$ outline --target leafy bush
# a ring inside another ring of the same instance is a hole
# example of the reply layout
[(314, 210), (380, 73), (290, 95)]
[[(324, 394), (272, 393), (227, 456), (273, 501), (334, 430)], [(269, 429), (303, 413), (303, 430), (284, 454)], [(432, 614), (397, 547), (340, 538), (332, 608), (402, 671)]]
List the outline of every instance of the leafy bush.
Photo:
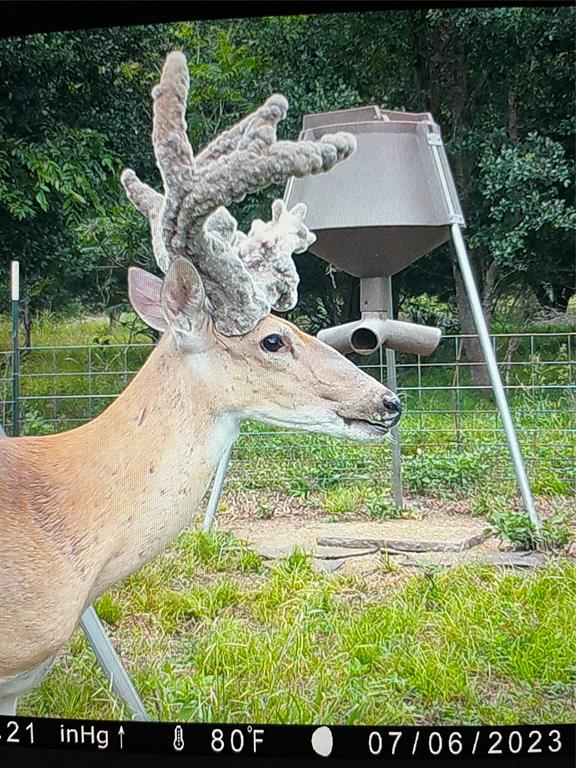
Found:
[(371, 518), (377, 520), (387, 520), (405, 517), (405, 511), (394, 503), (391, 498), (383, 495), (381, 491), (374, 490), (367, 493), (365, 497), (364, 504), (366, 511)]
[(322, 501), (322, 505), (325, 511), (330, 515), (332, 519), (342, 519), (354, 514), (361, 507), (362, 501), (362, 497), (358, 488), (345, 487), (330, 489), (325, 493)]
[(454, 491), (459, 490), (464, 491), (485, 479), (490, 469), (490, 464), (487, 453), (483, 451), (464, 451), (454, 456), (446, 456), (424, 455), (423, 450), (419, 448), (414, 458), (406, 460), (403, 466), (403, 478), (411, 491), (424, 493), (437, 492), (445, 490)]
[(28, 436), (34, 436), (49, 435), (55, 433), (54, 425), (47, 421), (37, 410), (31, 409), (25, 412), (22, 420), (21, 431), (22, 434)]
[(528, 515), (525, 511), (512, 508), (510, 500), (498, 496), (490, 498), (481, 497), (474, 502), (473, 513), (484, 515), (501, 539), (512, 544), (514, 549), (523, 550), (529, 550), (538, 548), (555, 549), (564, 547), (571, 541), (574, 535), (570, 527), (568, 515), (563, 511), (558, 511), (542, 521), (541, 532), (539, 536), (534, 526)]

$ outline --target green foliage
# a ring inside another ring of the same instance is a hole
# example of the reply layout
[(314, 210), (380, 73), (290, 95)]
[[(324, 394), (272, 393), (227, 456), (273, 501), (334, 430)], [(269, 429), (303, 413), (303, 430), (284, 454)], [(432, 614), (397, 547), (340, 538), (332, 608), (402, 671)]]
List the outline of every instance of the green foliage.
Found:
[(419, 448), (416, 453), (416, 457), (407, 459), (403, 466), (403, 478), (411, 491), (425, 493), (432, 492), (465, 493), (479, 483), (485, 480), (490, 464), (489, 456), (485, 450), (462, 451), (454, 456), (446, 456), (430, 454)]
[(441, 328), (444, 333), (458, 333), (458, 320), (455, 308), (446, 302), (440, 301), (437, 297), (428, 295), (425, 293), (416, 297), (410, 297), (402, 302), (401, 309), (402, 313), (409, 321), (420, 324), (434, 326)]
[(364, 500), (365, 508), (370, 518), (377, 520), (386, 520), (400, 518), (407, 516), (405, 510), (395, 505), (390, 497), (385, 495), (379, 489), (375, 488), (367, 492)]
[[(430, 110), (441, 125), (465, 211), (471, 252), (480, 285), (488, 302), (529, 289), (541, 304), (564, 309), (573, 291), (573, 117), (574, 8), (452, 8), (268, 17), (39, 34), (0, 42), (0, 275), (5, 284), (9, 259), (19, 257), (23, 264), (23, 294), (36, 307), (64, 307), (76, 299), (93, 308), (126, 308), (125, 272), (128, 264), (153, 265), (146, 222), (127, 204), (117, 178), (122, 167), (129, 166), (154, 187), (160, 183), (150, 142), (150, 88), (157, 80), (166, 51), (176, 48), (187, 53), (191, 77), (187, 127), (195, 151), (275, 91), (286, 93), (290, 103), (289, 117), (280, 127), (280, 138), (296, 138), (303, 114), (370, 104), (418, 112)], [(358, 316), (357, 279), (341, 272), (329, 273), (324, 263), (306, 254), (298, 257), (301, 303), (294, 317), (311, 331)], [(400, 300), (426, 293), (429, 297), (409, 311), (445, 326), (456, 316), (451, 262), (444, 247), (406, 270), (395, 280)], [(244, 230), (254, 217), (268, 217), (270, 201), (283, 191), (273, 187), (232, 208)], [(491, 265), (496, 265), (497, 283), (484, 282)]]
[(322, 500), (322, 506), (332, 519), (337, 520), (347, 519), (356, 517), (362, 503), (362, 495), (359, 489), (354, 487), (340, 487), (327, 490)]
[(485, 248), (493, 260), (510, 272), (524, 273), (523, 281), (538, 279), (542, 285), (559, 279), (558, 271), (565, 271), (566, 281), (571, 280), (568, 265), (558, 264), (558, 253), (570, 247), (576, 225), (576, 208), (569, 203), (573, 198), (574, 162), (567, 158), (565, 149), (560, 141), (555, 141), (534, 131), (527, 134), (525, 139), (509, 143), (501, 136), (485, 147), (478, 166), (480, 188), (488, 210), (487, 219), (470, 239), (471, 248)]
[(56, 431), (54, 425), (45, 419), (38, 410), (27, 407), (21, 415), (21, 434), (29, 436), (37, 436), (53, 434)]
[(96, 602), (95, 607), (97, 613), (100, 619), (113, 626), (118, 624), (123, 619), (123, 611), (122, 607), (114, 598), (110, 593), (106, 593)]
[(262, 560), (260, 556), (231, 534), (223, 532), (195, 532), (182, 535), (179, 540), (179, 546), (188, 550), (188, 555), (195, 562), (216, 571), (228, 571), (237, 570), (243, 573), (255, 573), (260, 571), (262, 567)]
[(559, 510), (543, 519), (542, 524), (541, 535), (537, 534), (535, 527), (525, 510), (516, 509), (512, 507), (510, 499), (500, 496), (479, 496), (474, 503), (474, 514), (485, 516), (497, 534), (505, 543), (512, 544), (513, 548), (521, 550), (529, 550), (537, 548), (556, 549), (564, 547), (575, 537), (569, 523), (571, 519), (566, 511)]

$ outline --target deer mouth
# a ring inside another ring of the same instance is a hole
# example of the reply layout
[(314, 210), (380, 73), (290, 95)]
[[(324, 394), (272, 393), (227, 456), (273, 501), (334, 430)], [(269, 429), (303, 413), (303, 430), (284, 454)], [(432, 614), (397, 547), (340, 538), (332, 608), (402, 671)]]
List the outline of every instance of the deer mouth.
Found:
[(377, 436), (383, 436), (389, 433), (390, 428), (395, 425), (395, 420), (393, 419), (388, 423), (377, 422), (360, 419), (352, 419), (344, 418), (344, 423), (349, 427), (360, 430), (368, 435), (376, 437)]

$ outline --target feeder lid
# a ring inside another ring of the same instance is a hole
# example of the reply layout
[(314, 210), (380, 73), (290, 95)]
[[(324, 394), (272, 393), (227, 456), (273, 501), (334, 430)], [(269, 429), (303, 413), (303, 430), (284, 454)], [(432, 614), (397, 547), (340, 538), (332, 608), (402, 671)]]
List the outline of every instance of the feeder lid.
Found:
[(376, 105), (304, 116), (300, 139), (318, 140), (325, 134), (345, 131), (356, 135), (357, 149), (351, 158), (335, 166), (329, 173), (290, 179), (283, 196), (289, 208), (302, 201), (309, 207), (305, 223), (318, 237), (309, 250), (330, 263), (358, 277), (388, 276), (395, 274), (449, 239), (451, 224), (464, 222), (457, 194), (438, 126), (430, 113), (412, 113), (381, 110)]

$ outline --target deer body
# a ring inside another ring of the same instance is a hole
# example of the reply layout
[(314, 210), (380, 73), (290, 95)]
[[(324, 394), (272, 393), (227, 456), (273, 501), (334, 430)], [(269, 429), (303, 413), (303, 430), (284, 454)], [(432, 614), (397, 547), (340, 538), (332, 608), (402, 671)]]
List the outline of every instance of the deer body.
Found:
[[(122, 178), (130, 198), (150, 219), (157, 262), (166, 273), (164, 281), (134, 267), (129, 272), (129, 294), (134, 309), (149, 325), (165, 332), (160, 342), (126, 390), (98, 418), (79, 428), (53, 436), (2, 439), (0, 448), (0, 714), (14, 711), (16, 696), (38, 684), (56, 654), (66, 644), (85, 609), (101, 594), (155, 557), (192, 520), (221, 459), (238, 434), (243, 419), (365, 441), (380, 440), (400, 417), (400, 403), (394, 394), (327, 345), (268, 312), (271, 306), (287, 308), (295, 301), (297, 277), (289, 254), (310, 244), (311, 235), (301, 222), (306, 209), (288, 210), (274, 203), (272, 223), (255, 222), (248, 236), (237, 233), (234, 221), (221, 206), (224, 194), (222, 157), (243, 162), (241, 173), (234, 175), (232, 198), (291, 174), (325, 171), (350, 151), (347, 142), (337, 135), (321, 144), (277, 142), (271, 129), (286, 106), (279, 96), (209, 146), (197, 159), (201, 183), (193, 175), (193, 158), (185, 135), (183, 117), (188, 73), (181, 53), (168, 56), (160, 86), (156, 91), (154, 144), (168, 194), (165, 198), (141, 183), (131, 171)], [(243, 164), (256, 163), (257, 185)], [(214, 184), (214, 199), (207, 200), (211, 189), (202, 173)], [(194, 193), (200, 216), (190, 209)], [(196, 253), (199, 270), (190, 261)]]
[[(163, 344), (153, 353), (131, 385), (100, 417), (83, 427), (54, 436), (2, 440), (0, 446), (1, 496), (0, 528), (6, 534), (2, 562), (10, 572), (1, 574), (0, 624), (3, 628), (0, 646), (0, 679), (21, 671), (22, 667), (44, 660), (66, 642), (85, 607), (114, 584), (154, 557), (189, 523), (208, 486), (222, 455), (238, 433), (238, 418), (213, 408), (201, 375), (186, 382), (192, 392), (184, 392), (182, 379), (170, 368), (178, 358)], [(26, 549), (28, 558), (23, 562), (15, 553)], [(168, 385), (162, 374), (172, 373)], [(171, 403), (169, 411), (160, 401)], [(23, 624), (28, 628), (23, 638)]]

